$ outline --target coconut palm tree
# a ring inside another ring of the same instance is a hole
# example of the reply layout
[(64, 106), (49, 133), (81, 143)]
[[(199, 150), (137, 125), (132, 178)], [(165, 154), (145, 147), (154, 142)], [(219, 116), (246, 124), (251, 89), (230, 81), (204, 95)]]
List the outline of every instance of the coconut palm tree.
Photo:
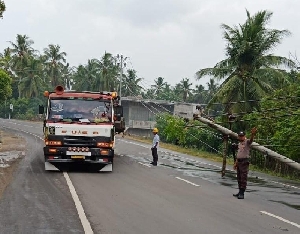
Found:
[(150, 86), (155, 89), (156, 96), (157, 95), (159, 95), (163, 88), (166, 84), (166, 82), (165, 82), (163, 77), (159, 77), (154, 80), (155, 84)]
[(99, 86), (95, 85), (98, 80), (100, 79), (100, 75), (98, 71), (98, 64), (96, 60), (94, 59), (90, 59), (92, 60), (88, 60), (88, 64), (84, 66), (85, 65), (80, 65), (74, 75), (75, 85), (75, 89), (81, 91), (99, 91)]
[(18, 76), (19, 78), (19, 83), (22, 79), (24, 66), (25, 67), (26, 67), (29, 59), (33, 56), (36, 51), (30, 46), (32, 46), (34, 42), (26, 35), (22, 35), (18, 34), (16, 38), (16, 43), (10, 41), (10, 43), (12, 47), (10, 50), (12, 57), (12, 63), (11, 65), (14, 70)]
[(146, 99), (154, 99), (154, 100), (156, 99), (155, 94), (155, 90), (152, 88), (148, 89), (145, 89), (143, 93), (142, 91), (142, 97)]
[(53, 87), (63, 84), (64, 82), (61, 77), (62, 70), (64, 69), (64, 64), (66, 61), (65, 57), (67, 56), (66, 52), (61, 52), (60, 50), (60, 46), (58, 45), (49, 44), (48, 46), (49, 47), (44, 49), (44, 56), (43, 54), (44, 61), (46, 65), (47, 72), (50, 78), (51, 83)]
[(196, 85), (195, 89), (191, 92), (193, 92), (193, 100), (191, 101), (201, 104), (203, 104), (207, 102), (207, 91), (203, 85)]
[[(12, 47), (10, 51), (11, 51), (13, 57), (14, 55), (16, 62), (21, 61), (23, 62), (21, 64), (25, 63), (26, 65), (26, 59), (27, 59), (34, 54), (35, 50), (31, 47), (34, 43), (27, 35), (22, 35), (18, 34), (16, 38), (16, 43), (10, 41), (10, 43)], [(16, 63), (15, 65), (17, 65)]]
[(218, 88), (218, 84), (216, 83), (214, 79), (210, 78), (209, 82), (206, 83), (208, 87), (208, 93), (207, 100), (210, 101), (214, 96), (217, 92)]
[(124, 78), (126, 79), (122, 79), (125, 81), (123, 86), (122, 89), (122, 95), (125, 96), (132, 96), (140, 95), (143, 88), (139, 84), (142, 80), (142, 78), (138, 78), (135, 70), (133, 69), (128, 69), (127, 72), (127, 74), (124, 74)]
[(97, 59), (98, 64), (98, 68), (101, 75), (101, 77), (98, 82), (98, 80), (97, 79), (98, 90), (102, 90), (109, 91), (116, 90), (117, 86), (117, 79), (119, 72), (119, 68), (117, 64), (116, 59), (112, 54), (108, 53), (105, 52), (100, 61), (98, 60)]
[(73, 82), (72, 82), (73, 80), (72, 79), (75, 73), (75, 71), (76, 67), (70, 67), (69, 63), (66, 63), (68, 64), (62, 66), (61, 73), (61, 78), (60, 78), (63, 82), (64, 86), (66, 90), (71, 90), (72, 88)]
[(30, 60), (29, 58), (27, 65), (24, 69), (24, 77), (20, 83), (19, 84), (19, 92), (20, 92), (19, 96), (28, 98), (35, 97), (39, 97), (42, 92), (41, 88), (45, 87), (45, 85), (42, 78), (43, 66), (41, 62), (41, 60), (33, 58), (31, 58)]
[(284, 77), (282, 67), (285, 66), (290, 68), (296, 66), (292, 61), (284, 57), (276, 56), (270, 53), (281, 41), (284, 37), (290, 34), (288, 30), (282, 30), (270, 29), (266, 27), (273, 13), (266, 11), (260, 11), (252, 16), (247, 10), (247, 19), (244, 24), (232, 27), (225, 24), (221, 25), (224, 31), (223, 36), (226, 41), (226, 58), (218, 63), (212, 68), (206, 68), (199, 70), (196, 74), (198, 79), (208, 75), (215, 79), (223, 81), (218, 91), (211, 100), (210, 104), (217, 101), (225, 102), (242, 101), (246, 101), (242, 106), (237, 104), (227, 104), (224, 111), (248, 111), (259, 107), (258, 102), (246, 102), (249, 100), (258, 99), (273, 89), (269, 81), (280, 77)]
[(184, 78), (180, 81), (179, 86), (181, 88), (181, 92), (183, 99), (184, 102), (186, 102), (186, 101), (188, 97), (188, 96), (192, 94), (192, 90), (191, 85), (193, 84), (188, 82), (190, 82), (188, 78)]
[(165, 83), (165, 84), (159, 94), (159, 96), (157, 96), (157, 99), (161, 100), (174, 101), (178, 101), (180, 100), (179, 95), (178, 95), (174, 92), (174, 88), (172, 87), (171, 86), (171, 85), (166, 82)]

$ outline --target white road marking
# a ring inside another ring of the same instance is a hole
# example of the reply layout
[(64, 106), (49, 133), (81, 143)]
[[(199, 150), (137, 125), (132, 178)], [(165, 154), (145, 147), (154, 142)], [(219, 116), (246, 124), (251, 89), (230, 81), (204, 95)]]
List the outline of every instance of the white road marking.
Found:
[(273, 181), (269, 181), (276, 184), (282, 185), (286, 187), (292, 187), (290, 188), (300, 189), (300, 188), (292, 185), (289, 185), (284, 183)]
[[(149, 148), (148, 146), (142, 145), (142, 144), (130, 141), (121, 139), (118, 140), (121, 141), (135, 145), (145, 148)], [(269, 182), (282, 185), (285, 187), (288, 187), (296, 189), (300, 189), (300, 188), (295, 186), (278, 182), (274, 181), (269, 181)], [(182, 156), (173, 154), (169, 152), (161, 150), (158, 151), (171, 155), (175, 157), (180, 158), (184, 160), (186, 160), (188, 159)], [(212, 164), (199, 161), (198, 163), (219, 168), (221, 169), (222, 167)], [(35, 135), (33, 136), (40, 138), (42, 141), (43, 139), (38, 136), (34, 134), (31, 135)], [(8, 122), (14, 124), (21, 125), (21, 124), (13, 122)], [(234, 170), (228, 169), (226, 170), (228, 171), (235, 172)], [(21, 131), (31, 134), (32, 133), (30, 133), (26, 131), (20, 130)], [(257, 178), (265, 180), (264, 178), (257, 177)], [(125, 155), (121, 155), (119, 156), (123, 156)], [(193, 161), (197, 162), (196, 160)], [(27, 125), (22, 125), (25, 126)], [(36, 127), (39, 128), (41, 127)]]
[(300, 228), (300, 225), (296, 223), (290, 221), (283, 218), (267, 212), (265, 211), (259, 211), (263, 214), (266, 214), (267, 215), (275, 218), (287, 223), (292, 225), (298, 228)]
[[(92, 234), (94, 233), (91, 227), (90, 223), (87, 218), (84, 211), (83, 207), (80, 201), (75, 189), (69, 176), (66, 172), (63, 172), (65, 178), (75, 205), (81, 222), (85, 233), (88, 234)], [(19, 129), (19, 131), (32, 135), (39, 139), (43, 141), (44, 139), (41, 137), (35, 134), (22, 130)], [(16, 128), (15, 130), (17, 130)]]
[(194, 186), (199, 187), (201, 186), (196, 184), (195, 184), (187, 180), (183, 179), (179, 177), (176, 177), (176, 179), (183, 181)]
[(66, 180), (71, 194), (75, 204), (79, 217), (83, 227), (85, 233), (88, 234), (92, 234), (94, 233), (91, 227), (90, 223), (87, 218), (82, 205), (77, 194), (75, 189), (69, 176), (68, 173), (64, 172), (63, 173)]
[[(288, 187), (296, 189), (300, 189), (300, 187), (298, 187), (291, 185), (278, 182), (270, 180), (269, 182), (281, 185), (285, 187)], [(167, 151), (159, 150), (159, 151), (172, 156), (183, 159), (184, 160), (188, 161), (187, 158), (184, 157), (179, 155), (173, 154)], [(137, 143), (126, 140), (120, 139), (118, 140), (121, 141), (135, 145), (145, 148), (149, 148), (150, 147)], [(203, 162), (194, 160), (194, 162), (198, 162), (200, 164), (206, 165), (214, 167), (221, 169), (223, 167), (219, 166), (209, 163)], [(226, 169), (226, 170), (231, 172), (235, 172), (235, 170), (230, 169)], [(258, 177), (256, 178), (261, 179), (266, 180), (266, 179)]]
[(151, 166), (140, 162), (137, 162), (140, 164), (147, 167), (151, 168)]

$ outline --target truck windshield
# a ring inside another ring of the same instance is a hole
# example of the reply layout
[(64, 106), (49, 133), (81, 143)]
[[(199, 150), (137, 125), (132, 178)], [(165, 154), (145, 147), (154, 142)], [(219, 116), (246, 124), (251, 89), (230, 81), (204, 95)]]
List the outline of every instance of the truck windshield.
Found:
[(51, 99), (49, 109), (49, 119), (56, 121), (70, 121), (93, 122), (111, 122), (112, 110), (110, 102), (105, 102), (97, 100), (91, 99), (93, 100), (81, 99)]

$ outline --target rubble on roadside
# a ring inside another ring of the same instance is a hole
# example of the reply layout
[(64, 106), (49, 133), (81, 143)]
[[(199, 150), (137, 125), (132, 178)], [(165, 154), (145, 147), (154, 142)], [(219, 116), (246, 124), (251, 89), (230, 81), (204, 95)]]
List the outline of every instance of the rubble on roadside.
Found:
[(24, 151), (9, 151), (5, 152), (0, 152), (0, 168), (4, 168), (9, 167), (12, 162), (19, 158), (23, 155), (24, 155)]

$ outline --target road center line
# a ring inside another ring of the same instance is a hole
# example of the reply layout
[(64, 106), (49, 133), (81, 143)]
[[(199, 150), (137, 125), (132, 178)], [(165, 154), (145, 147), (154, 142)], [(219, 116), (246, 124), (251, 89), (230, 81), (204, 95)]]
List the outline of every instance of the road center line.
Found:
[(74, 187), (70, 178), (67, 172), (63, 172), (65, 178), (71, 194), (75, 204), (79, 217), (83, 227), (85, 233), (88, 234), (93, 234), (93, 231), (91, 227), (90, 223), (87, 218), (82, 205), (76, 192), (75, 187)]
[(179, 177), (176, 177), (176, 179), (183, 181), (194, 186), (199, 187), (201, 186), (196, 184), (195, 184), (187, 180), (183, 179)]
[(151, 168), (151, 166), (140, 162), (137, 162), (140, 164), (147, 167)]
[(292, 225), (298, 228), (300, 228), (300, 225), (296, 223), (290, 221), (283, 218), (267, 212), (265, 211), (259, 211), (263, 214), (266, 214), (267, 215), (275, 218), (287, 223)]

